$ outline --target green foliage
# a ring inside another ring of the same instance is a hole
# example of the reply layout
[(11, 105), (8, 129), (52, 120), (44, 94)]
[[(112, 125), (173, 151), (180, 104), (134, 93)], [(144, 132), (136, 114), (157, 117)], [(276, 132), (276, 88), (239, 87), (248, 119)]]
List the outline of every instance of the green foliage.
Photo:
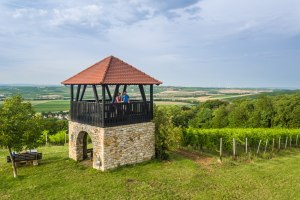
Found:
[(53, 135), (49, 135), (49, 137), (50, 143), (55, 144), (59, 144), (61, 145), (65, 143), (65, 139), (67, 139), (68, 142), (68, 137), (66, 135), (67, 131), (65, 130), (61, 131), (60, 131)]
[(45, 130), (43, 131), (42, 132), (42, 133), (39, 139), (38, 138), (38, 143), (41, 145), (45, 145), (46, 143), (46, 137), (50, 136), (49, 135), (49, 130)]
[(218, 110), (219, 107), (223, 107), (228, 105), (228, 103), (223, 101), (217, 100), (209, 100), (211, 101), (204, 102), (204, 103), (199, 105), (197, 109), (196, 107), (196, 113), (194, 118), (189, 121), (189, 125), (196, 128), (210, 128), (212, 125), (212, 120), (214, 116), (214, 111)]
[(213, 115), (212, 121), (211, 123), (212, 127), (219, 128), (223, 128), (228, 126), (229, 122), (228, 117), (229, 113), (229, 109), (225, 106), (222, 106), (218, 109), (214, 110)]
[(163, 106), (155, 106), (154, 113), (155, 133), (155, 148), (156, 158), (162, 160), (168, 159), (169, 157), (167, 151), (176, 148), (180, 144), (181, 136), (181, 127), (177, 127), (173, 125), (172, 119), (173, 115), (172, 114), (172, 110), (173, 108), (177, 109), (175, 107), (167, 108)]
[(226, 128), (224, 127), (233, 128), (300, 128), (300, 94), (298, 94), (271, 97), (267, 96), (260, 96), (256, 99), (240, 99), (232, 101), (230, 104), (217, 100), (209, 101), (201, 104), (197, 107), (193, 108), (194, 112), (194, 116), (188, 121), (189, 126), (195, 128)]
[(48, 130), (49, 131), (49, 135), (52, 135), (58, 132), (63, 130), (67, 130), (68, 128), (68, 121), (66, 120), (61, 120), (54, 118), (45, 118), (47, 119), (43, 119), (43, 124), (44, 130)]
[(39, 142), (38, 141), (40, 137), (42, 127), (41, 126), (41, 117), (35, 114), (30, 103), (24, 102), (20, 95), (10, 97), (5, 100), (3, 105), (0, 109), (0, 141), (1, 145), (7, 147), (16, 151), (20, 151), (24, 148), (29, 149), (39, 146)]

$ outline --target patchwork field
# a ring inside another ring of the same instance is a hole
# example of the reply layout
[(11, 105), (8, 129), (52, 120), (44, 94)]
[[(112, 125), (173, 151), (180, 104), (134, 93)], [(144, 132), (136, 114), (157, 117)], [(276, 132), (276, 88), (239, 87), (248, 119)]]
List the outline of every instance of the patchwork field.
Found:
[[(154, 88), (154, 100), (157, 105), (188, 105), (195, 104), (209, 100), (222, 99), (222, 100), (231, 101), (240, 98), (255, 98), (260, 95), (269, 95), (271, 96), (283, 94), (290, 94), (300, 92), (297, 90), (267, 89), (251, 89), (247, 88), (243, 89), (227, 88), (213, 88), (191, 87), (156, 86)], [(64, 86), (0, 86), (0, 106), (5, 98), (13, 95), (20, 94), (24, 99), (29, 101), (33, 104), (34, 108), (37, 112), (56, 112), (69, 110), (69, 88)], [(127, 89), (129, 96), (133, 99), (141, 99), (141, 96), (138, 87), (134, 86), (129, 86)], [(87, 88), (85, 98), (90, 99), (94, 99), (91, 87)], [(144, 87), (147, 94), (149, 93), (149, 87)], [(110, 91), (114, 91), (114, 87), (110, 87)]]
[(50, 147), (43, 147), (38, 150), (44, 154), (43, 162), (38, 166), (28, 166), (19, 168), (19, 178), (15, 179), (12, 176), (11, 166), (5, 163), (5, 157), (7, 154), (7, 150), (0, 150), (0, 196), (2, 200), (11, 199), (253, 199), (257, 200), (262, 199), (276, 199), (300, 199), (300, 170), (299, 166), (300, 162), (300, 151), (293, 150), (284, 153), (270, 160), (262, 160), (258, 159), (250, 162), (234, 162), (229, 159), (224, 161), (222, 164), (218, 163), (216, 158), (187, 152), (173, 152), (171, 155), (171, 160), (166, 162), (159, 162), (154, 160), (147, 163), (123, 167), (113, 171), (103, 173), (86, 166), (82, 163), (78, 163), (68, 159), (68, 152), (66, 146), (54, 146)]
[(37, 112), (51, 112), (64, 111), (68, 111), (70, 108), (70, 101), (68, 100), (54, 100), (50, 101), (39, 101), (39, 103), (34, 102), (36, 101), (31, 101), (34, 109)]

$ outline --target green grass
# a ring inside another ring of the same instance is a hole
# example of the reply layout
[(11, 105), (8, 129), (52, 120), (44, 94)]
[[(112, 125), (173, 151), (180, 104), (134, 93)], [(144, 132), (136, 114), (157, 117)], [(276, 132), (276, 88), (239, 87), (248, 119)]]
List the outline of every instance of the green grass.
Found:
[(39, 166), (28, 166), (18, 168), (19, 178), (15, 179), (12, 176), (11, 166), (5, 163), (5, 157), (7, 154), (7, 150), (0, 150), (0, 199), (257, 199), (300, 199), (300, 170), (299, 166), (300, 162), (300, 151), (296, 150), (286, 153), (270, 160), (258, 160), (248, 163), (238, 162), (234, 162), (228, 159), (222, 164), (218, 164), (214, 158), (209, 165), (199, 164), (176, 153), (172, 153), (170, 161), (166, 162), (151, 161), (133, 166), (126, 166), (110, 172), (101, 172), (85, 166), (72, 160), (68, 159), (67, 147), (58, 146), (40, 148), (39, 151), (43, 153), (44, 158)]
[(38, 101), (38, 103), (32, 102), (33, 103), (33, 107), (36, 112), (51, 112), (64, 111), (68, 111), (70, 108), (70, 101), (66, 100), (51, 100), (49, 101)]

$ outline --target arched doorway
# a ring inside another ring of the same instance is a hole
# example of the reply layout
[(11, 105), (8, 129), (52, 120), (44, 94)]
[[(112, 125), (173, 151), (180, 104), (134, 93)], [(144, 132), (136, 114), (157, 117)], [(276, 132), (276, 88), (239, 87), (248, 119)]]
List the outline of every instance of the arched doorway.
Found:
[(80, 152), (78, 156), (78, 160), (80, 161), (85, 160), (93, 160), (93, 143), (91, 138), (87, 132), (83, 131), (82, 131), (78, 134), (77, 141), (77, 151)]

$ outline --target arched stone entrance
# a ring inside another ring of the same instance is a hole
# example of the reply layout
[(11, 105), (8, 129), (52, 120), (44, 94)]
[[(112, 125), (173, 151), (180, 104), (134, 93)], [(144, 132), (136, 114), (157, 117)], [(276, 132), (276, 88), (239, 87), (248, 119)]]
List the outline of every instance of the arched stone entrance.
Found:
[(77, 148), (77, 152), (79, 152), (78, 158), (79, 162), (81, 160), (85, 160), (89, 158), (92, 160), (93, 156), (93, 148), (88, 148), (88, 138), (89, 134), (87, 132), (83, 131), (82, 131), (78, 133), (76, 144)]
[(123, 165), (140, 163), (149, 160), (155, 156), (155, 146), (154, 125), (152, 122), (127, 125), (114, 127), (102, 128), (85, 124), (69, 121), (69, 157), (77, 161), (83, 161), (85, 153), (84, 139), (87, 134), (91, 137), (93, 148), (93, 168), (104, 171), (110, 169)]
[[(91, 153), (93, 156), (92, 163), (93, 161), (93, 168), (100, 169), (101, 169), (103, 161), (102, 160), (103, 156), (102, 155), (103, 153), (101, 140), (99, 132), (101, 130), (97, 130), (93, 129), (89, 126), (87, 126), (83, 124), (76, 124), (76, 126), (69, 125), (69, 135), (70, 139), (69, 144), (69, 157), (77, 161), (81, 161), (87, 159), (87, 154)], [(91, 139), (92, 143), (92, 152), (88, 152), (87, 141), (88, 135)], [(73, 122), (68, 122), (71, 123)]]

